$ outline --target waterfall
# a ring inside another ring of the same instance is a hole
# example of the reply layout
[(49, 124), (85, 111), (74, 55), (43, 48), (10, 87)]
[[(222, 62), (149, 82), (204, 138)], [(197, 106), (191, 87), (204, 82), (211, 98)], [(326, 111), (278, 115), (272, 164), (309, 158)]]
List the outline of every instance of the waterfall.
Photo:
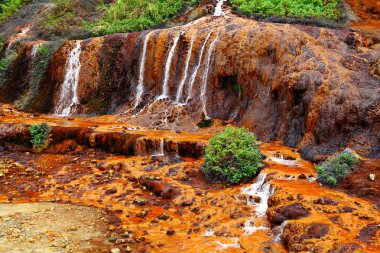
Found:
[(207, 57), (206, 66), (202, 79), (202, 84), (200, 97), (202, 104), (202, 110), (204, 114), (206, 119), (210, 119), (209, 118), (207, 114), (207, 110), (206, 107), (207, 103), (206, 90), (207, 88), (208, 76), (210, 65), (211, 55), (213, 51), (215, 44), (217, 41), (219, 37), (218, 33), (216, 37), (210, 45), (208, 49)]
[(251, 200), (248, 200), (248, 203), (253, 205), (257, 207), (256, 208), (255, 211), (257, 216), (260, 217), (264, 216), (268, 207), (268, 200), (272, 193), (271, 190), (271, 186), (269, 183), (265, 183), (265, 178), (266, 180), (267, 175), (262, 173), (258, 175), (257, 182), (248, 187), (243, 188), (243, 193), (248, 195), (251, 196), (259, 196), (260, 198), (260, 203), (258, 203), (258, 204)]
[(64, 81), (61, 87), (60, 97), (55, 110), (55, 114), (63, 116), (66, 116), (71, 114), (75, 108), (75, 106), (79, 104), (79, 100), (77, 92), (79, 79), (80, 67), (81, 42), (77, 40), (75, 48), (71, 50), (68, 60), (66, 64), (66, 73)]
[(222, 5), (224, 4), (225, 0), (218, 0), (218, 2), (215, 8), (214, 16), (220, 16), (224, 15), (224, 13), (222, 9)]
[(285, 226), (288, 224), (288, 220), (284, 221), (281, 225), (277, 227), (274, 240), (276, 242), (281, 242), (281, 238), (283, 234)]
[(137, 108), (138, 105), (140, 104), (144, 90), (144, 79), (145, 69), (146, 55), (147, 47), (149, 40), (150, 36), (152, 35), (153, 31), (150, 31), (146, 36), (144, 40), (142, 56), (141, 58), (140, 65), (139, 77), (136, 94), (135, 105), (134, 107)]
[(160, 138), (162, 139), (159, 139), (159, 146), (158, 148), (160, 149), (156, 149), (156, 151), (154, 155), (159, 156), (165, 156), (164, 149), (164, 138)]
[[(242, 188), (243, 194), (250, 196), (247, 199), (247, 203), (256, 207), (255, 210), (256, 217), (250, 219), (245, 222), (244, 231), (244, 235), (251, 235), (257, 231), (262, 230), (268, 230), (269, 228), (264, 224), (260, 224), (261, 220), (256, 218), (265, 217), (268, 207), (268, 203), (269, 197), (273, 194), (273, 190), (271, 190), (271, 185), (268, 183), (264, 183), (267, 176), (266, 174), (259, 174), (257, 181), (250, 186)], [(260, 198), (260, 202), (256, 203), (253, 199), (254, 196), (258, 196)], [(259, 224), (255, 224), (256, 221)]]
[(162, 90), (162, 94), (156, 99), (163, 99), (168, 98), (168, 93), (169, 88), (168, 85), (170, 74), (170, 70), (174, 53), (178, 43), (180, 37), (182, 33), (181, 33), (174, 38), (173, 45), (172, 45), (168, 55), (165, 67), (165, 73)]
[(201, 48), (200, 55), (199, 57), (197, 66), (196, 66), (190, 79), (189, 85), (188, 87), (187, 98), (185, 103), (187, 104), (188, 102), (192, 97), (192, 92), (194, 83), (199, 69), (201, 65), (204, 52), (205, 47), (211, 35), (211, 33), (209, 33), (203, 44)]
[(31, 58), (34, 58), (35, 57), (37, 53), (39, 48), (40, 48), (40, 44), (37, 44), (33, 45), (33, 46), (31, 50)]
[(186, 81), (188, 74), (189, 63), (191, 59), (192, 53), (193, 44), (195, 40), (195, 36), (193, 35), (191, 38), (190, 45), (187, 56), (186, 61), (184, 72), (184, 74), (180, 82), (177, 93), (176, 98), (176, 102), (179, 103), (182, 95), (184, 85)]

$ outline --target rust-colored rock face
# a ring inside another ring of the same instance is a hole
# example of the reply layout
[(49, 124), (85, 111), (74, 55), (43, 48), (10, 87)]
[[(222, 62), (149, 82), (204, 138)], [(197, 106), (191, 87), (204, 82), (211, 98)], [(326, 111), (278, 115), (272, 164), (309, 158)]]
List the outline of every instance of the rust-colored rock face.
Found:
[[(320, 28), (256, 22), (229, 15), (221, 17), (205, 17), (190, 24), (169, 29), (127, 34), (119, 34), (81, 41), (80, 69), (77, 91), (80, 103), (74, 113), (85, 114), (123, 113), (129, 117), (137, 113), (130, 121), (152, 127), (165, 128), (170, 122), (172, 129), (181, 129), (181, 119), (188, 126), (204, 117), (220, 119), (248, 127), (262, 140), (284, 140), (287, 145), (300, 147), (305, 157), (314, 160), (321, 159), (321, 155), (334, 153), (342, 146), (350, 146), (362, 154), (370, 156), (380, 156), (379, 130), (380, 126), (380, 94), (379, 77), (375, 75), (374, 69), (379, 53), (363, 46), (360, 35), (350, 32)], [(54, 55), (36, 103), (33, 107), (36, 111), (54, 112), (62, 89), (70, 53), (76, 43), (67, 41)], [(164, 98), (168, 103), (154, 107), (157, 98)], [(183, 109), (172, 110), (179, 104)], [(168, 123), (168, 117), (175, 119)]]

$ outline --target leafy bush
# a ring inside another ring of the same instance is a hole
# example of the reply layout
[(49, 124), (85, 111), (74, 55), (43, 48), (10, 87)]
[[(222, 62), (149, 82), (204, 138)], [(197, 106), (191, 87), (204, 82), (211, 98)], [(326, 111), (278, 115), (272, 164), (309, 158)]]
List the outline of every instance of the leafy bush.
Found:
[(38, 152), (41, 151), (48, 146), (51, 140), (50, 137), (51, 137), (50, 130), (51, 132), (51, 127), (45, 123), (40, 123), (42, 124), (33, 124), (29, 129), (31, 137), (31, 144), (33, 145), (33, 149)]
[(113, 3), (109, 4), (103, 4), (99, 7), (104, 13), (102, 17), (94, 24), (89, 26), (89, 29), (96, 34), (109, 34), (121, 32), (129, 32), (143, 30), (164, 22), (170, 17), (174, 15), (182, 8), (189, 4), (195, 3), (197, 0), (117, 0)]
[(0, 3), (0, 21), (4, 20), (10, 16), (14, 13), (18, 11), (26, 1), (24, 0), (5, 0), (4, 3)]
[(315, 167), (318, 173), (318, 180), (324, 184), (334, 186), (338, 185), (338, 181), (346, 177), (354, 169), (354, 165), (358, 162), (358, 157), (353, 154), (343, 152), (332, 158), (324, 162), (320, 165)]
[(219, 180), (226, 183), (235, 184), (239, 183), (244, 179), (252, 178), (257, 173), (262, 157), (258, 147), (253, 133), (244, 128), (234, 128), (228, 126), (223, 133), (213, 136), (210, 140), (208, 145), (205, 150), (205, 162), (202, 169), (203, 173), (212, 180)]
[(320, 18), (336, 20), (342, 18), (344, 14), (338, 7), (340, 0), (229, 0), (233, 7), (247, 14), (259, 13), (263, 16), (270, 16), (274, 15), (282, 17), (316, 18)]

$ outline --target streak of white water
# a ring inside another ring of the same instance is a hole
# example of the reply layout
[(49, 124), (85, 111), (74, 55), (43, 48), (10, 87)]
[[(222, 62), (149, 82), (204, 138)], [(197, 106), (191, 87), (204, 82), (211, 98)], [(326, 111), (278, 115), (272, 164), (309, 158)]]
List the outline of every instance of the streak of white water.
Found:
[(187, 56), (186, 61), (184, 72), (184, 74), (180, 82), (180, 84), (177, 91), (176, 100), (174, 100), (178, 103), (180, 103), (181, 95), (182, 97), (183, 88), (187, 79), (188, 75), (188, 73), (189, 63), (191, 59), (192, 53), (193, 44), (195, 40), (195, 36), (193, 35), (192, 35), (190, 43), (190, 45)]
[(215, 8), (214, 16), (221, 16), (225, 14), (222, 9), (222, 6), (226, 0), (218, 0), (218, 2)]
[(281, 242), (281, 238), (284, 231), (285, 226), (289, 223), (288, 222), (287, 220), (285, 221), (278, 227), (277, 228), (277, 232), (276, 230), (274, 241), (277, 242)]
[(224, 250), (230, 248), (241, 248), (241, 246), (239, 242), (239, 238), (232, 238), (234, 239), (234, 243), (223, 243), (219, 241), (215, 242), (219, 245), (218, 249), (220, 250)]
[(153, 31), (150, 31), (146, 36), (144, 40), (143, 50), (141, 59), (140, 64), (139, 78), (137, 87), (135, 103), (135, 109), (140, 104), (141, 100), (144, 90), (144, 77), (145, 71), (146, 53), (148, 44), (150, 36), (152, 35)]
[(272, 156), (267, 159), (277, 163), (288, 166), (293, 167), (299, 166), (299, 163), (297, 161), (293, 160), (288, 160), (284, 159), (283, 153), (279, 155)]
[(55, 110), (55, 114), (63, 116), (67, 116), (73, 113), (75, 106), (79, 104), (79, 99), (77, 91), (78, 87), (79, 75), (81, 66), (80, 62), (81, 46), (81, 42), (77, 40), (75, 48), (71, 50), (68, 60), (66, 64), (66, 73), (64, 81), (61, 87), (60, 97)]
[(202, 85), (201, 89), (200, 98), (202, 105), (202, 110), (206, 119), (209, 119), (207, 112), (207, 107), (206, 109), (207, 103), (207, 99), (206, 95), (208, 78), (209, 71), (210, 65), (211, 56), (214, 49), (216, 43), (219, 38), (219, 35), (217, 34), (216, 38), (213, 40), (208, 49), (206, 64), (206, 67), (202, 77)]
[(271, 185), (269, 183), (265, 183), (265, 180), (267, 175), (262, 173), (260, 173), (258, 177), (256, 182), (250, 186), (246, 187), (243, 188), (243, 193), (248, 195), (251, 196), (259, 196), (260, 198), (260, 203), (255, 203), (254, 200), (248, 199), (248, 203), (253, 205), (256, 206), (255, 212), (258, 217), (263, 217), (266, 213), (267, 208), (268, 210), (268, 200), (272, 193), (271, 189)]
[(156, 155), (160, 156), (164, 156), (165, 155), (164, 152), (164, 138), (160, 139), (160, 144), (159, 149)]
[(156, 99), (163, 99), (168, 98), (168, 89), (169, 91), (168, 83), (170, 75), (170, 70), (173, 58), (174, 53), (178, 43), (181, 34), (180, 34), (175, 37), (167, 58), (165, 69), (165, 74), (163, 83), (162, 94)]
[(34, 58), (36, 56), (37, 52), (41, 45), (40, 44), (37, 44), (33, 45), (33, 46), (31, 50), (31, 58)]
[(190, 99), (192, 98), (193, 86), (199, 69), (201, 65), (204, 52), (205, 47), (211, 35), (211, 33), (209, 33), (203, 44), (201, 48), (200, 55), (199, 57), (197, 66), (196, 66), (190, 79), (188, 88), (187, 97), (185, 104), (187, 104)]

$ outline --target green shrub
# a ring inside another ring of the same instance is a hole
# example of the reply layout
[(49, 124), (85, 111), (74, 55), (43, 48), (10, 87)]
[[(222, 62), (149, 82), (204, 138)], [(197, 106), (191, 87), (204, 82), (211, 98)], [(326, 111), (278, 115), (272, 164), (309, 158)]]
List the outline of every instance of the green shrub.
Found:
[(98, 8), (104, 12), (102, 17), (94, 24), (88, 27), (94, 34), (109, 34), (121, 32), (129, 32), (147, 29), (164, 22), (169, 18), (174, 15), (182, 8), (189, 4), (195, 3), (197, 0), (117, 0), (110, 4), (103, 4)]
[(312, 18), (320, 18), (336, 20), (341, 18), (344, 16), (343, 12), (339, 9), (338, 5), (340, 2), (340, 0), (229, 0), (233, 7), (234, 8), (239, 10), (244, 13), (249, 14), (257, 13), (263, 16), (269, 16), (274, 15), (282, 17), (286, 16), (287, 17)]
[(0, 3), (0, 11), (1, 9), (0, 16), (0, 21), (4, 20), (10, 16), (14, 13), (18, 11), (26, 1), (24, 0), (5, 0), (4, 3)]
[(324, 162), (320, 165), (315, 167), (318, 173), (318, 181), (322, 182), (322, 183), (327, 185), (336, 186), (340, 180), (346, 177), (354, 169), (354, 165), (359, 161), (358, 157), (353, 154), (349, 153), (345, 153), (343, 152), (332, 158)]
[(202, 169), (203, 173), (209, 178), (214, 181), (219, 180), (225, 183), (236, 184), (240, 183), (244, 179), (252, 178), (259, 171), (259, 165), (262, 159), (262, 156), (256, 143), (256, 141), (253, 133), (244, 128), (235, 128), (228, 126), (223, 133), (213, 136), (210, 140), (208, 145), (205, 150), (205, 162)]
[(29, 129), (29, 130), (31, 137), (31, 141), (30, 141), (33, 146), (34, 151), (38, 151), (37, 152), (41, 151), (46, 148), (49, 144), (51, 140), (50, 137), (51, 137), (50, 130), (51, 132), (51, 127), (45, 123), (40, 123), (42, 124), (33, 124)]

